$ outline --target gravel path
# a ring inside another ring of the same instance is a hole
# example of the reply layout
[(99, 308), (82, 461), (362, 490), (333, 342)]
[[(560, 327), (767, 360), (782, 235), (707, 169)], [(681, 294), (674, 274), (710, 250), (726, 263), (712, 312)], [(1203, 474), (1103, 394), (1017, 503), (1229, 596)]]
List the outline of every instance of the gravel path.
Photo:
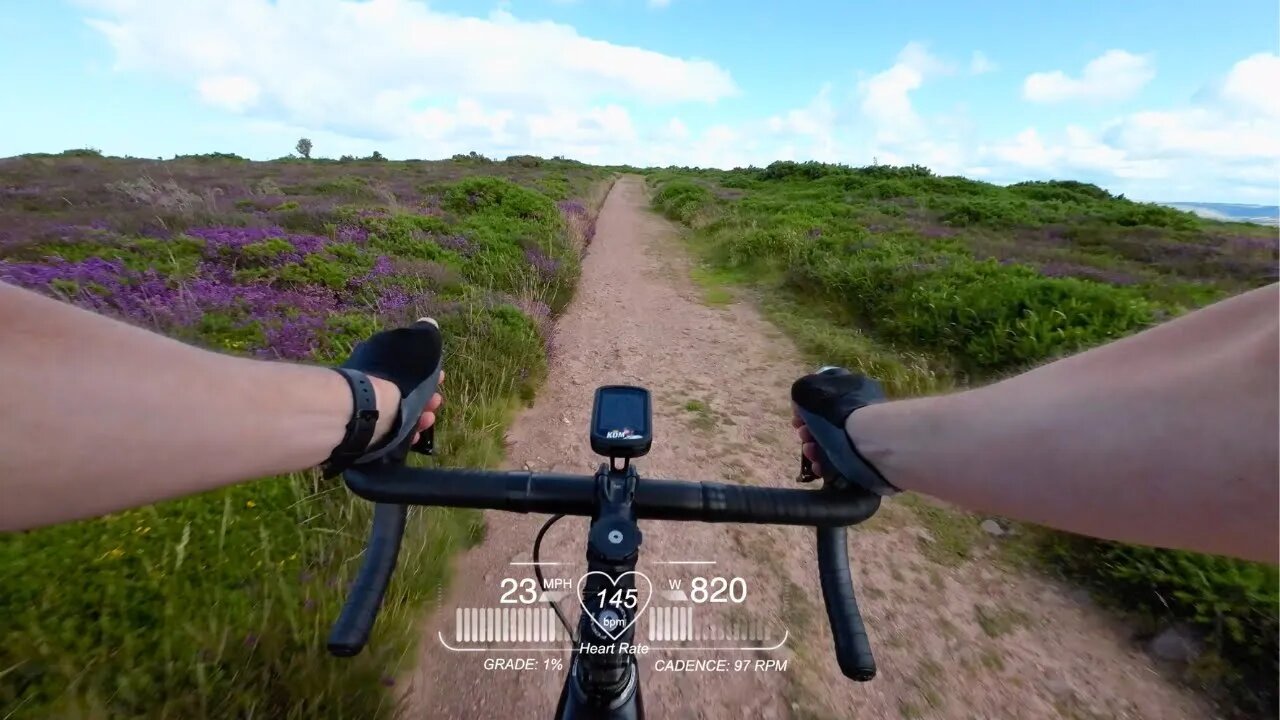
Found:
[[(652, 718), (1070, 718), (1205, 718), (1214, 714), (1201, 700), (1163, 680), (1120, 627), (1078, 594), (1038, 578), (1007, 571), (983, 555), (957, 566), (930, 560), (927, 536), (902, 504), (888, 503), (870, 527), (850, 533), (855, 579), (881, 672), (876, 680), (862, 685), (843, 679), (835, 665), (816, 575), (811, 529), (645, 522), (640, 569), (663, 591), (677, 578), (688, 588), (693, 576), (741, 577), (747, 584), (746, 604), (696, 607), (700, 621), (724, 625), (759, 623), (790, 633), (786, 646), (772, 652), (684, 653), (657, 650), (640, 659), (645, 707)], [(549, 380), (511, 429), (508, 456), (513, 467), (588, 473), (597, 465), (585, 438), (593, 391), (599, 384), (630, 383), (648, 386), (654, 395), (655, 449), (638, 462), (642, 475), (769, 485), (789, 485), (799, 461), (790, 427), (787, 388), (806, 368), (792, 345), (746, 302), (707, 308), (689, 282), (686, 259), (670, 224), (649, 212), (642, 179), (630, 177), (619, 180), (603, 208), (576, 298), (557, 324)], [(436, 637), (453, 638), (456, 606), (496, 606), (502, 579), (533, 577), (525, 562), (543, 517), (490, 513), (485, 543), (461, 556), (442, 610), (424, 620), (417, 668), (400, 682), (406, 718), (551, 718), (564, 673), (544, 670), (486, 670), (483, 660), (500, 654), (451, 652)], [(567, 578), (585, 570), (585, 519), (565, 518), (547, 535), (542, 559), (570, 562)], [(786, 671), (658, 672), (655, 661), (690, 657), (787, 660)], [(670, 560), (715, 560), (715, 566), (659, 565)], [(517, 653), (513, 656), (564, 657), (554, 653)], [(654, 606), (672, 603), (654, 594)]]

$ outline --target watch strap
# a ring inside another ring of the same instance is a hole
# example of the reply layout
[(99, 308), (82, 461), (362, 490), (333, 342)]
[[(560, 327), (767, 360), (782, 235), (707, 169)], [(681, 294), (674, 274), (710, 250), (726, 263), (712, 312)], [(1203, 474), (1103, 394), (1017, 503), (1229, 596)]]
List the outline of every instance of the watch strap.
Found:
[(343, 376), (351, 389), (353, 401), (353, 410), (352, 415), (346, 426), (343, 439), (334, 449), (322, 466), (325, 475), (331, 477), (351, 466), (356, 460), (366, 453), (373, 436), (379, 416), (374, 388), (366, 373), (349, 368), (333, 368), (333, 370)]

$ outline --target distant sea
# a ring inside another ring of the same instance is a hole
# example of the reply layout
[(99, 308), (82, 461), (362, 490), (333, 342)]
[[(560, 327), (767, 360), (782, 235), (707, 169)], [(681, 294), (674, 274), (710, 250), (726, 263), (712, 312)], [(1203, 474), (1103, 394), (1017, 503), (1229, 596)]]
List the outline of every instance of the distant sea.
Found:
[(1208, 219), (1253, 223), (1274, 226), (1280, 225), (1280, 206), (1272, 205), (1262, 205), (1200, 202), (1166, 202), (1161, 204), (1181, 210), (1187, 211)]

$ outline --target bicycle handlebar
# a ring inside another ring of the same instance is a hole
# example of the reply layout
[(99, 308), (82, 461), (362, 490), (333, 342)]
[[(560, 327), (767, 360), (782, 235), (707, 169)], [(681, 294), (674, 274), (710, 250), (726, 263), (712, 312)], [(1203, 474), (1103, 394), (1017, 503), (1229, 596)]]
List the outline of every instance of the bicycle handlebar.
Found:
[[(592, 515), (596, 502), (595, 476), (509, 471), (413, 468), (400, 465), (376, 468), (353, 468), (345, 473), (349, 489), (368, 500), (385, 503), (489, 509), (523, 513)], [(637, 483), (632, 505), (638, 519), (820, 526), (846, 526), (865, 521), (879, 508), (880, 496), (862, 493), (756, 487), (718, 483), (642, 479)]]
[(406, 505), (379, 503), (375, 506), (372, 525), (364, 562), (339, 617), (331, 630), (327, 645), (331, 653), (340, 657), (350, 657), (358, 654), (367, 642), (397, 562), (407, 514)]
[(816, 531), (819, 575), (825, 606), (833, 636), (838, 665), (845, 676), (858, 681), (869, 681), (875, 677), (876, 666), (864, 624), (854, 594), (847, 548), (847, 531), (845, 527), (818, 527)]
[[(388, 445), (361, 458), (362, 463), (344, 471), (345, 482), (354, 493), (375, 503), (372, 526), (362, 566), (327, 642), (331, 654), (348, 657), (359, 653), (367, 641), (397, 562), (409, 505), (464, 507), (520, 512), (593, 516), (600, 503), (596, 476), (406, 467), (403, 462), (410, 449), (429, 455), (433, 447), (433, 427), (411, 449), (408, 442), (415, 425), (405, 421)], [(628, 505), (635, 519), (752, 523), (815, 526), (821, 586), (840, 667), (847, 678), (869, 681), (877, 672), (851, 584), (845, 527), (867, 520), (880, 507), (879, 495), (852, 485), (828, 459), (832, 452), (847, 451), (844, 430), (816, 414), (798, 409), (817, 443), (824, 468), (830, 468), (821, 490), (766, 488), (717, 483), (638, 479)], [(402, 392), (401, 418), (418, 418), (438, 386), (441, 371), (442, 339), (436, 323), (419, 321), (411, 327), (382, 332), (359, 344), (344, 365), (393, 380)], [(802, 472), (802, 479), (813, 480), (812, 473)]]
[[(329, 651), (338, 656), (356, 655), (367, 640), (397, 559), (406, 505), (464, 507), (526, 513), (592, 515), (598, 502), (595, 476), (508, 471), (426, 468), (410, 468), (400, 464), (385, 463), (351, 468), (343, 475), (351, 491), (376, 503), (372, 532), (361, 571), (328, 641)], [(728, 522), (816, 526), (820, 577), (841, 672), (852, 679), (866, 681), (875, 676), (875, 665), (851, 584), (844, 526), (863, 522), (878, 510), (880, 496), (860, 491), (802, 490), (651, 479), (642, 479), (636, 484), (632, 505), (636, 518), (710, 522)]]

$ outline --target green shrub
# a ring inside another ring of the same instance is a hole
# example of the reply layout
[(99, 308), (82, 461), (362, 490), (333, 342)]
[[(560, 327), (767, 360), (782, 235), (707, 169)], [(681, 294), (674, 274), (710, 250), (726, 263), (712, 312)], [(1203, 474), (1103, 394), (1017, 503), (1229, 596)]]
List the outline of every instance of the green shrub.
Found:
[(442, 203), (445, 208), (461, 215), (466, 215), (491, 211), (510, 217), (542, 223), (550, 223), (558, 219), (558, 212), (553, 201), (545, 195), (500, 178), (475, 176), (450, 185), (445, 191)]
[(787, 259), (800, 249), (801, 236), (791, 229), (773, 229), (754, 228), (734, 233), (723, 243), (727, 254), (728, 266), (739, 267), (757, 262), (763, 259)]
[[(449, 387), (455, 383), (484, 385), (498, 397), (518, 397), (524, 403), (532, 402), (535, 390), (546, 376), (546, 358), (544, 342), (535, 323), (528, 316), (512, 305), (503, 304), (483, 309), (475, 309), (447, 319), (440, 326), (448, 337), (465, 326), (467, 342), (477, 347), (502, 348), (502, 353), (490, 352), (471, 356), (468, 364), (456, 372), (451, 368), (449, 372)], [(456, 354), (467, 350), (460, 348), (451, 351)]]
[(173, 159), (180, 161), (185, 161), (201, 163), (218, 162), (249, 162), (248, 159), (233, 153), (214, 152), (202, 154), (176, 154)]
[(316, 253), (304, 257), (300, 263), (287, 263), (279, 267), (276, 276), (279, 281), (287, 285), (301, 286), (311, 284), (323, 286), (333, 290), (341, 290), (347, 288), (348, 282), (368, 268), (360, 268)]
[(961, 227), (980, 225), (1004, 228), (1033, 223), (1033, 216), (1028, 202), (1019, 199), (977, 198), (954, 199), (946, 196), (935, 196), (930, 202), (930, 208), (939, 211), (939, 219), (949, 225)]
[(1240, 699), (1249, 699), (1255, 710), (1274, 716), (1277, 702), (1275, 679), (1280, 670), (1278, 634), (1280, 630), (1280, 571), (1274, 566), (1215, 556), (1098, 541), (1077, 536), (1054, 534), (1044, 540), (1045, 557), (1074, 578), (1095, 586), (1120, 607), (1140, 612), (1162, 624), (1169, 622), (1190, 624), (1202, 633), (1209, 647), (1231, 662), (1223, 677), (1207, 678), (1222, 683)]
[(563, 174), (558, 174), (554, 175), (548, 175), (543, 178), (538, 185), (542, 193), (554, 200), (563, 200), (569, 198), (571, 194), (571, 187), (568, 178)]
[(1116, 199), (1113, 195), (1096, 185), (1074, 181), (1033, 181), (1018, 183), (1009, 186), (1009, 192), (1033, 200), (1089, 204), (1095, 201), (1102, 201)]
[(914, 194), (914, 189), (906, 183), (898, 179), (887, 179), (863, 185), (859, 193), (863, 197), (877, 199), (887, 199), (910, 196)]
[(433, 261), (457, 267), (464, 262), (458, 252), (441, 246), (436, 240), (437, 236), (460, 232), (460, 228), (439, 217), (408, 214), (395, 214), (385, 217), (366, 218), (361, 224), (369, 231), (369, 246), (377, 250), (405, 258)]
[(277, 209), (273, 218), (280, 226), (288, 230), (316, 234), (328, 234), (332, 228), (346, 219), (346, 214), (340, 209), (327, 209), (308, 207), (298, 207), (291, 209)]
[(93, 257), (122, 262), (127, 269), (138, 272), (155, 271), (167, 277), (178, 279), (192, 276), (203, 255), (204, 240), (183, 235), (168, 239), (140, 237), (117, 238), (108, 242), (98, 241), (63, 242), (44, 244), (23, 249), (14, 254), (15, 258), (39, 259), (45, 257), (56, 257), (75, 262)]
[(1146, 226), (1176, 229), (1193, 229), (1199, 226), (1200, 220), (1194, 214), (1155, 204), (1124, 202), (1108, 203), (1096, 216), (1103, 221), (1122, 226)]
[(342, 176), (318, 183), (312, 186), (312, 191), (317, 194), (337, 196), (350, 201), (366, 201), (379, 199), (378, 193), (370, 184), (368, 179), (358, 176)]
[(248, 353), (265, 346), (265, 337), (261, 326), (257, 321), (236, 317), (233, 313), (213, 312), (206, 312), (196, 326), (194, 334), (190, 339), (203, 345), (218, 350), (241, 353)]
[(239, 251), (241, 261), (248, 266), (261, 266), (269, 264), (274, 260), (284, 254), (294, 252), (294, 246), (283, 238), (269, 238), (261, 241), (244, 245)]
[(887, 298), (887, 313), (876, 320), (886, 334), (898, 341), (949, 354), (970, 370), (989, 374), (1022, 367), (1112, 340), (1149, 325), (1153, 318), (1153, 307), (1134, 292), (1073, 278), (1045, 278), (1022, 266), (1006, 267), (991, 261), (956, 264), (949, 268), (917, 276), (910, 285), (900, 287)]
[(894, 342), (950, 357), (972, 372), (994, 373), (1027, 365), (1109, 340), (1148, 325), (1153, 319), (1153, 307), (1135, 292), (1071, 278), (1045, 278), (1027, 267), (975, 260), (953, 245), (942, 243), (927, 246), (900, 234), (876, 241), (842, 238), (814, 242), (789, 267), (795, 284), (847, 303), (869, 327)]
[(349, 313), (332, 314), (326, 321), (326, 332), (320, 338), (320, 343), (315, 355), (320, 362), (332, 364), (340, 363), (349, 355), (356, 345), (382, 328), (376, 315), (368, 313)]
[(689, 222), (699, 212), (714, 202), (714, 198), (709, 190), (703, 185), (688, 181), (678, 180), (664, 184), (653, 199), (653, 203), (665, 216), (681, 222)]

